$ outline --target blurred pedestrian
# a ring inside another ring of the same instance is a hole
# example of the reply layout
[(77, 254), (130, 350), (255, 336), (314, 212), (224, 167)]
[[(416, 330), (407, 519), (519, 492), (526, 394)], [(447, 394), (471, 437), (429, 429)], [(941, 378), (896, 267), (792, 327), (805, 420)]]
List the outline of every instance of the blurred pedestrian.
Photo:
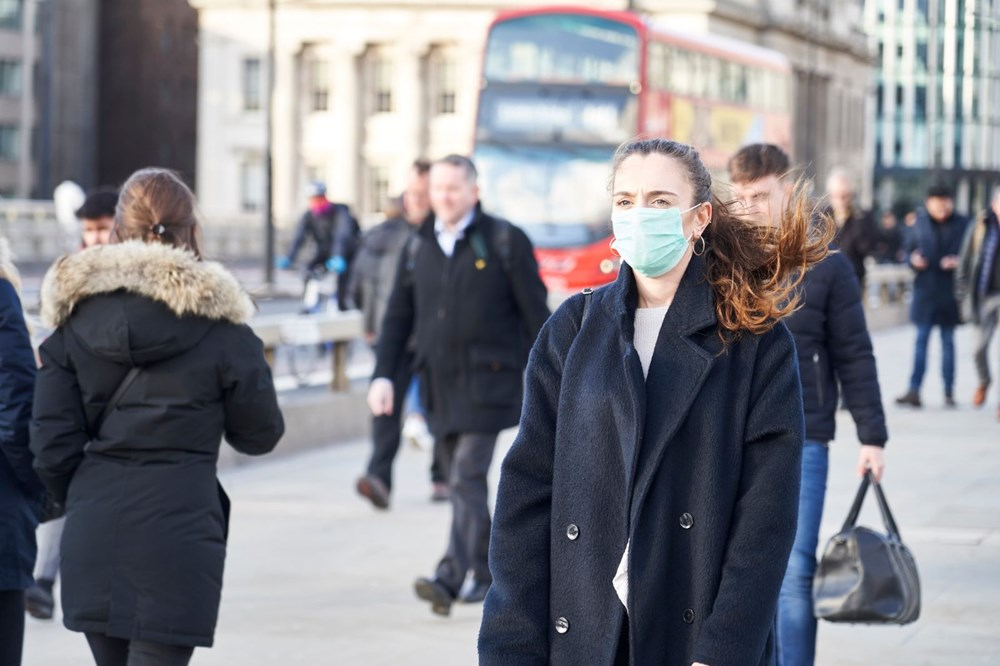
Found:
[[(34, 582), (25, 594), (26, 609), (29, 614), (38, 619), (49, 620), (54, 616), (55, 601), (53, 589), (59, 571), (60, 547), (65, 521), (64, 516), (45, 523), (38, 528), (38, 555), (35, 567)], [(80, 222), (82, 243), (81, 249), (108, 244), (113, 226), (118, 198), (117, 189), (100, 189), (87, 196), (83, 204), (75, 213)]]
[[(975, 224), (970, 225), (963, 242), (955, 277), (956, 295), (961, 304), (964, 320), (976, 324), (977, 338), (974, 356), (979, 382), (973, 396), (972, 403), (974, 407), (980, 407), (985, 403), (991, 379), (988, 357), (991, 342), (1000, 320), (1000, 186), (993, 190), (990, 207), (977, 217)], [(1000, 406), (996, 414), (1000, 420)]]
[(874, 252), (874, 257), (879, 264), (892, 264), (901, 263), (906, 259), (903, 250), (903, 234), (895, 213), (891, 211), (886, 211), (881, 216), (879, 233)]
[[(861, 477), (869, 467), (880, 481), (884, 467), (883, 448), (888, 438), (871, 339), (866, 324), (861, 292), (849, 261), (840, 253), (834, 253), (806, 272), (798, 292), (801, 306), (785, 320), (796, 345), (805, 419), (805, 441), (802, 453), (802, 473), (796, 534), (779, 601), (778, 626), (779, 663), (789, 666), (811, 666), (815, 659), (817, 623), (813, 613), (813, 579), (817, 566), (816, 555), (828, 477), (829, 443), (834, 439), (839, 388), (854, 420), (861, 445), (856, 469)], [(785, 207), (794, 200), (794, 182), (789, 178), (790, 160), (781, 148), (767, 143), (743, 147), (729, 162), (729, 178), (748, 207), (751, 220), (778, 228), (796, 212)], [(752, 207), (754, 201), (769, 201), (769, 205)]]
[(113, 225), (118, 198), (117, 190), (109, 188), (101, 188), (89, 194), (83, 204), (75, 213), (80, 222), (82, 242), (81, 249), (108, 244)]
[(793, 289), (803, 270), (824, 257), (834, 229), (810, 229), (808, 200), (797, 196), (785, 225), (765, 227), (734, 213), (712, 193), (712, 178), (693, 147), (662, 139), (632, 140), (618, 148), (613, 161), (611, 215), (615, 248), (624, 261), (616, 283), (568, 300), (544, 327), (533, 350), (527, 373), (525, 407), (517, 438), (503, 463), (490, 554), (494, 583), (487, 597), (479, 640), (479, 664), (628, 665), (774, 664), (774, 627), (780, 586), (794, 538), (803, 436), (802, 400), (793, 339), (780, 320), (795, 309)]
[(0, 236), (0, 666), (19, 666), (21, 662), (25, 618), (25, 590), (32, 582), (31, 574), (36, 555), (35, 531), (41, 511), (44, 488), (33, 469), (28, 437), (36, 364), (18, 293), (20, 285), (18, 274), (12, 262), (7, 241)]
[[(448, 615), (453, 601), (481, 602), (492, 580), (487, 555), (491, 523), (488, 501), (487, 476), (499, 430), (517, 425), (521, 409), (523, 372), (528, 350), (549, 313), (532, 246), (524, 232), (509, 222), (491, 216), (480, 208), (476, 168), (470, 159), (453, 154), (434, 163), (430, 173), (431, 214), (417, 231), (415, 244), (405, 250), (384, 320), (368, 402), (375, 416), (390, 415), (397, 405), (392, 378), (399, 375), (411, 336), (431, 431), (443, 444), (451, 491), (452, 521), (448, 548), (433, 577), (417, 579), (414, 587), (419, 598), (430, 603), (434, 614)], [(473, 581), (462, 590), (470, 571)]]
[[(405, 246), (415, 231), (430, 213), (429, 190), (430, 161), (419, 159), (412, 165), (398, 211), (386, 221), (369, 230), (363, 237), (352, 277), (357, 284), (358, 301), (364, 317), (365, 339), (377, 348), (385, 313)], [(393, 408), (390, 413), (373, 417), (373, 451), (365, 474), (355, 482), (357, 491), (379, 509), (388, 508), (392, 485), (392, 466), (400, 444), (401, 434), (426, 449), (432, 448), (435, 441), (427, 426), (418, 391), (410, 391), (411, 383), (418, 382), (413, 373), (413, 342), (411, 338), (397, 367), (398, 374), (393, 379)], [(439, 456), (433, 456), (431, 474), (432, 488), (431, 499), (437, 501), (448, 501), (447, 470), (438, 468)], [(403, 414), (404, 404), (408, 410), (404, 426)]]
[(850, 262), (863, 293), (865, 284), (865, 259), (874, 251), (877, 240), (878, 232), (870, 213), (862, 209), (857, 201), (852, 177), (845, 169), (835, 168), (829, 175), (826, 182), (826, 188), (829, 205), (826, 213), (834, 219), (838, 230), (835, 239), (836, 246)]
[(235, 279), (218, 264), (202, 260), (193, 194), (171, 171), (146, 169), (134, 173), (123, 187), (110, 244), (62, 258), (47, 274), (41, 292), (42, 319), (57, 330), (40, 347), (42, 366), (36, 387), (31, 443), (37, 470), (55, 499), (67, 507), (61, 566), (64, 625), (74, 631), (84, 632), (98, 666), (187, 665), (195, 646), (212, 646), (221, 592), (230, 502), (216, 479), (216, 463), (222, 437), (243, 454), (263, 454), (273, 449), (284, 429), (262, 344), (245, 324), (255, 307)]
[(347, 205), (329, 201), (327, 197), (326, 183), (314, 182), (309, 187), (309, 208), (300, 219), (290, 248), (287, 255), (277, 260), (277, 266), (283, 270), (291, 267), (308, 239), (313, 240), (315, 251), (306, 268), (306, 289), (310, 280), (321, 279), (328, 271), (336, 274), (338, 310), (343, 311), (351, 308), (349, 283), (351, 266), (360, 240), (360, 227)]
[(913, 232), (905, 248), (910, 265), (916, 273), (914, 281), (910, 316), (917, 329), (913, 368), (908, 391), (896, 399), (897, 404), (921, 408), (920, 390), (926, 369), (927, 351), (931, 332), (935, 326), (939, 328), (942, 342), (942, 370), (946, 407), (955, 407), (954, 391), (955, 367), (954, 331), (960, 320), (955, 290), (955, 271), (958, 266), (958, 256), (968, 222), (967, 218), (954, 212), (954, 195), (950, 186), (935, 183), (928, 188), (924, 207), (918, 213)]

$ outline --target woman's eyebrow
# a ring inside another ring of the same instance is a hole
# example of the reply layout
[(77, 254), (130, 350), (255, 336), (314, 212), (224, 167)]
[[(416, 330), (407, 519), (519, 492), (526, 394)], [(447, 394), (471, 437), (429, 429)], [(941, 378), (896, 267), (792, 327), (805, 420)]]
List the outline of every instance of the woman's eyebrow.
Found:
[[(647, 191), (647, 196), (668, 196), (677, 197), (677, 194), (668, 190), (653, 190), (648, 192)], [(614, 197), (623, 196), (635, 196), (635, 194), (631, 192), (623, 191), (618, 191), (613, 194)]]

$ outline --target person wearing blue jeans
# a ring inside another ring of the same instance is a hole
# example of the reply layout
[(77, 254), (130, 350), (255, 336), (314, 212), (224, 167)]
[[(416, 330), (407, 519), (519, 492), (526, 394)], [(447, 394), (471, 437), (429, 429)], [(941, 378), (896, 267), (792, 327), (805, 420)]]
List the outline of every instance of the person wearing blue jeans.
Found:
[(896, 399), (896, 404), (922, 408), (920, 392), (926, 368), (927, 350), (932, 328), (937, 327), (941, 330), (942, 352), (942, 371), (944, 383), (944, 405), (955, 408), (954, 392), (955, 368), (954, 329), (960, 323), (959, 302), (956, 293), (955, 271), (959, 266), (959, 256), (969, 219), (955, 213), (953, 195), (949, 186), (937, 184), (928, 188), (924, 208), (917, 212), (917, 220), (905, 246), (911, 268), (915, 271), (910, 316), (917, 329), (913, 370), (908, 391)]
[[(862, 293), (852, 265), (842, 253), (833, 253), (808, 271), (801, 286), (801, 307), (785, 320), (796, 344), (802, 390), (806, 432), (802, 459), (797, 531), (779, 597), (777, 613), (778, 663), (784, 666), (809, 666), (814, 663), (817, 625), (813, 610), (813, 579), (817, 566), (816, 556), (827, 482), (828, 466), (828, 444), (835, 436), (835, 416), (842, 390), (844, 402), (855, 422), (861, 446), (857, 466), (858, 476), (870, 468), (880, 480), (884, 466), (883, 450), (887, 436), (874, 355), (862, 305)], [(762, 224), (780, 225), (785, 202), (793, 200), (794, 184), (786, 175), (790, 170), (790, 160), (780, 148), (766, 143), (744, 147), (729, 163), (730, 178), (747, 212)]]

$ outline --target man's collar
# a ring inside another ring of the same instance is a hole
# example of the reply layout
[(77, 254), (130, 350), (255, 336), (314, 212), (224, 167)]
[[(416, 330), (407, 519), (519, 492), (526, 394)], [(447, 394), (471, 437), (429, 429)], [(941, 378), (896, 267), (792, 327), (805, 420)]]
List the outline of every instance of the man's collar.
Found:
[[(468, 212), (458, 223), (453, 233), (457, 238), (461, 238), (464, 234), (465, 230), (471, 225), (475, 215), (475, 209)], [(435, 216), (434, 225), (435, 234), (447, 233), (451, 233), (445, 226), (442, 220)]]

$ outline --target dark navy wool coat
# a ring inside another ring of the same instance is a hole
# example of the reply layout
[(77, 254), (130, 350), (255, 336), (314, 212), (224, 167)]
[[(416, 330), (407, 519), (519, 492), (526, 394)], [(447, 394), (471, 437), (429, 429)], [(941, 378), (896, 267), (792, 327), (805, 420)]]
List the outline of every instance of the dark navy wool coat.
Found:
[(940, 267), (941, 258), (950, 255), (959, 256), (968, 221), (966, 217), (956, 214), (942, 224), (932, 220), (925, 209), (920, 209), (917, 221), (906, 245), (908, 258), (914, 250), (920, 250), (930, 265), (924, 270), (916, 271), (915, 275), (910, 315), (913, 324), (955, 327), (960, 323), (958, 304), (955, 294), (955, 270), (947, 271)]
[(18, 296), (12, 283), (3, 277), (3, 267), (0, 263), (0, 590), (23, 590), (32, 583), (32, 571), (36, 555), (35, 529), (44, 489), (32, 468), (32, 458), (29, 448), (29, 426), (36, 365)]
[(792, 337), (782, 324), (763, 336), (746, 335), (723, 350), (704, 262), (694, 257), (664, 321), (646, 382), (633, 344), (636, 289), (630, 269), (624, 266), (617, 282), (594, 293), (588, 317), (581, 329), (582, 297), (571, 298), (545, 325), (530, 356), (520, 433), (503, 464), (490, 547), (490, 562), (494, 581), (485, 603), (479, 646), (480, 665), (611, 665), (614, 661), (624, 610), (611, 583), (629, 537), (629, 648), (634, 666), (687, 666), (696, 660), (715, 666), (743, 666), (775, 663), (774, 630), (778, 594), (795, 533), (804, 427), (799, 375)]

